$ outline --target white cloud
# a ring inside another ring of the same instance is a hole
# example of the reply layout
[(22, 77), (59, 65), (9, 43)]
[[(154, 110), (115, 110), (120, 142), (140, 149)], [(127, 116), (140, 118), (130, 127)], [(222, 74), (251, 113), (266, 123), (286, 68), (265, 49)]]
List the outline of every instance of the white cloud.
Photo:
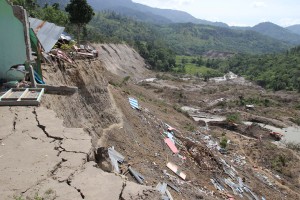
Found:
[(135, 2), (144, 3), (144, 4), (156, 7), (165, 8), (176, 8), (180, 9), (183, 6), (187, 6), (191, 5), (197, 1), (195, 0), (163, 0), (165, 1), (157, 0), (132, 0)]
[(297, 18), (283, 18), (279, 20), (279, 25), (280, 25), (284, 27), (291, 26), (291, 25), (300, 24), (300, 18), (296, 19)]
[(257, 2), (253, 2), (252, 6), (255, 8), (263, 8), (267, 7), (267, 4), (265, 2), (261, 1), (255, 1)]
[(245, 27), (251, 26), (251, 25), (243, 23), (237, 22), (232, 21), (234, 22), (232, 22), (226, 23), (230, 26), (234, 26)]
[(221, 21), (227, 23), (231, 25), (237, 25), (241, 26), (248, 25), (253, 26), (263, 21), (270, 21), (274, 23), (278, 24), (282, 26), (288, 26), (292, 24), (300, 24), (300, 11), (299, 13), (300, 7), (299, 0), (225, 0), (227, 1), (221, 0), (133, 0), (131, 1), (142, 3), (153, 7), (174, 9), (188, 12), (194, 16), (200, 19), (204, 19), (212, 21)]

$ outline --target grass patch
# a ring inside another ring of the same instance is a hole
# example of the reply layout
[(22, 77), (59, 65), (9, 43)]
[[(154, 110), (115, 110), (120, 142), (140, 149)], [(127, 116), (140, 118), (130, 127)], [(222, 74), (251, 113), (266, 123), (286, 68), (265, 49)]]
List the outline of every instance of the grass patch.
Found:
[(180, 113), (184, 114), (186, 117), (191, 118), (188, 112), (181, 109), (182, 108), (178, 105), (173, 105), (173, 109)]
[(240, 123), (241, 122), (241, 118), (239, 113), (234, 113), (230, 114), (226, 116), (226, 120), (229, 122), (236, 123)]
[(291, 121), (299, 126), (300, 126), (300, 118), (292, 118)]
[[(199, 56), (176, 56), (176, 67), (174, 68), (174, 72), (187, 74), (196, 76), (200, 77), (204, 77), (207, 75), (210, 77), (214, 77), (223, 76), (223, 72), (222, 74), (220, 71), (206, 67), (204, 64), (206, 61), (206, 60), (201, 58), (202, 62), (197, 64), (197, 61), (195, 60), (199, 59)], [(182, 70), (182, 69), (184, 65), (184, 70)]]
[(283, 172), (283, 168), (287, 166), (287, 164), (289, 161), (287, 157), (285, 155), (281, 154), (280, 155), (276, 155), (272, 160), (271, 158), (271, 165), (272, 169), (277, 171), (281, 173)]
[(292, 150), (300, 152), (300, 143), (292, 142), (284, 142), (284, 144), (285, 144), (287, 148), (292, 149)]
[(184, 127), (187, 131), (192, 132), (194, 132), (196, 129), (194, 125), (190, 123), (187, 123)]

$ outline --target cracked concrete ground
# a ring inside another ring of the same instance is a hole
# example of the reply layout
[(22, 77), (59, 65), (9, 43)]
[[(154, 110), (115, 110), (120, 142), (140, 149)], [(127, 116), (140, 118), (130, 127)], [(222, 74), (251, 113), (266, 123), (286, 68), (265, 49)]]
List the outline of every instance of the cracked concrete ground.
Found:
[(127, 182), (124, 178), (105, 172), (95, 167), (95, 162), (87, 162), (92, 146), (91, 137), (79, 128), (69, 128), (63, 127), (63, 121), (57, 118), (55, 112), (42, 107), (37, 108), (31, 107), (0, 107), (0, 189), (1, 199), (14, 199), (18, 197), (33, 199), (37, 196), (47, 199), (112, 199), (159, 199), (158, 193), (150, 188)]

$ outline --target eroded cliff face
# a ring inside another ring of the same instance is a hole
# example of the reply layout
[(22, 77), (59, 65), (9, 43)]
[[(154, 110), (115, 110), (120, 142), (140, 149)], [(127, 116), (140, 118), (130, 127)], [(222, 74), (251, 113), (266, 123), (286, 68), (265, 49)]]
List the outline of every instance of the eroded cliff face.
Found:
[(123, 78), (130, 75), (131, 80), (135, 82), (140, 81), (154, 73), (147, 69), (147, 65), (144, 60), (134, 49), (127, 45), (123, 44), (94, 44), (95, 48), (99, 51), (99, 58), (102, 62), (104, 67), (109, 71)]
[(75, 65), (61, 65), (60, 67), (56, 66), (44, 66), (45, 77), (48, 84), (76, 86), (78, 87), (78, 93), (71, 95), (46, 95), (43, 101), (43, 105), (55, 111), (60, 118), (64, 119), (64, 124), (68, 127), (82, 127), (92, 136), (94, 145), (96, 144), (104, 129), (109, 127), (109, 126), (120, 122), (120, 117), (115, 106), (112, 102), (108, 89), (108, 82), (104, 75), (107, 72), (100, 61), (96, 60), (97, 61), (77, 61)]

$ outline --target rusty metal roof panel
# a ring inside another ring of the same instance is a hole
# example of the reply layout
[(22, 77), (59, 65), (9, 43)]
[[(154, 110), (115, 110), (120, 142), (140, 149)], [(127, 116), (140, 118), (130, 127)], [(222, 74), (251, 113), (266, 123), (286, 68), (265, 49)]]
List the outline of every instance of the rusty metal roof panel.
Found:
[(45, 51), (46, 52), (50, 52), (60, 37), (63, 32), (65, 28), (66, 27), (61, 27), (56, 25), (52, 23), (46, 22), (39, 19), (33, 18), (29, 18), (30, 26), (33, 29), (37, 36)]

